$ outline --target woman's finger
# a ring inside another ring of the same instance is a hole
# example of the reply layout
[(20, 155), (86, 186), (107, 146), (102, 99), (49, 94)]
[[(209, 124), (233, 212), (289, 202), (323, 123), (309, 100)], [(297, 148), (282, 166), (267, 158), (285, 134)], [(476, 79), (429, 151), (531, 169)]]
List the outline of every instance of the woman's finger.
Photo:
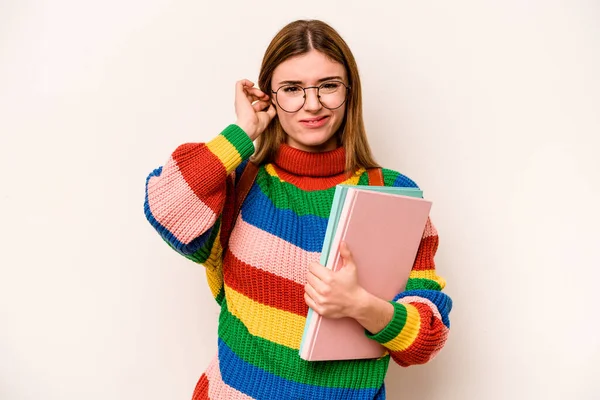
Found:
[(314, 262), (309, 265), (309, 271), (319, 279), (322, 281), (327, 282), (332, 278), (331, 276), (332, 272), (331, 270), (323, 266), (318, 263)]
[(254, 83), (247, 79), (243, 79), (239, 81), (238, 80), (238, 84), (242, 86), (243, 87), (249, 87), (249, 88), (254, 86)]
[(310, 296), (313, 301), (317, 302), (318, 297), (319, 299), (319, 295), (316, 291), (312, 286), (312, 285), (308, 283), (308, 284), (305, 285), (305, 292)]
[(243, 80), (237, 81), (236, 84), (236, 96), (238, 96), (242, 94), (246, 95), (247, 94), (247, 90), (252, 88), (254, 85), (251, 81), (244, 79)]
[(262, 101), (257, 101), (252, 104), (253, 109), (257, 112), (264, 111), (271, 104), (267, 101), (260, 100)]
[(304, 295), (305, 303), (312, 309), (316, 312), (319, 313), (318, 306), (314, 301), (315, 300), (311, 299), (309, 295), (305, 292)]
[(328, 285), (326, 284), (313, 274), (313, 273), (309, 272), (307, 275), (307, 282), (312, 289), (313, 287), (315, 291), (319, 293), (323, 293), (328, 289)]
[[(254, 92), (249, 92), (247, 88), (246, 87), (245, 92), (247, 98), (250, 103), (253, 103), (257, 101), (265, 101), (269, 100), (269, 97), (260, 91)], [(258, 94), (261, 93), (263, 94)]]
[(235, 101), (236, 111), (243, 110), (244, 105), (247, 101), (247, 94), (245, 89), (246, 85), (252, 85), (252, 82), (245, 80), (241, 80), (236, 82), (235, 89)]
[(259, 89), (257, 88), (251, 87), (247, 87), (245, 88), (247, 93), (261, 99), (266, 98), (268, 98), (268, 95)]
[(320, 297), (318, 295), (310, 285), (306, 285), (305, 290), (305, 296), (307, 296), (315, 306), (319, 306), (318, 298)]
[(340, 248), (340, 254), (343, 260), (343, 265), (345, 266), (349, 263), (353, 263), (353, 259), (352, 254), (349, 249), (347, 244), (345, 241), (341, 243)]
[(274, 118), (277, 114), (275, 106), (271, 103), (269, 107), (266, 111), (268, 115), (270, 120)]
[(236, 102), (239, 101), (243, 101), (244, 97), (248, 98), (249, 93), (248, 91), (253, 89), (254, 83), (246, 79), (242, 79), (242, 80), (236, 82), (235, 96)]

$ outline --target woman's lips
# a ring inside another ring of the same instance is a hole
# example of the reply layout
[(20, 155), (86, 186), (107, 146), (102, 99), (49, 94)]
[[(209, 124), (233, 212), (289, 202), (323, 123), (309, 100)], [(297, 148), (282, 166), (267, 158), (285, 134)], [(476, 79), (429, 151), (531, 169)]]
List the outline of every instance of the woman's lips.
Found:
[(317, 128), (323, 126), (328, 120), (329, 116), (325, 116), (321, 117), (318, 117), (300, 120), (300, 122), (304, 127), (311, 128)]

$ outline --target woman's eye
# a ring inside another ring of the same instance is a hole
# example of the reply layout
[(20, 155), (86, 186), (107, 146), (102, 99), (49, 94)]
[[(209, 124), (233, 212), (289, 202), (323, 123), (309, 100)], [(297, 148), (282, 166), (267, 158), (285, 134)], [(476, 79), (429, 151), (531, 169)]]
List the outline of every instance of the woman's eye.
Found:
[(326, 83), (322, 85), (322, 88), (331, 90), (332, 89), (337, 89), (340, 85), (339, 83), (333, 82), (329, 82), (331, 83)]

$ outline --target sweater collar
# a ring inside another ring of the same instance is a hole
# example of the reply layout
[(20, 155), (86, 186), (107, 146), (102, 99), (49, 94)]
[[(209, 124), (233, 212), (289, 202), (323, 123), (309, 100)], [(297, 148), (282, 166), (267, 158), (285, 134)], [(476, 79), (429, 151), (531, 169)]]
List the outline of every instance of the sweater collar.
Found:
[(321, 177), (329, 177), (343, 173), (345, 169), (345, 150), (342, 146), (333, 150), (325, 152), (309, 152), (294, 148), (283, 142), (279, 148), (275, 157), (274, 163), (277, 167), (290, 173), (298, 176)]

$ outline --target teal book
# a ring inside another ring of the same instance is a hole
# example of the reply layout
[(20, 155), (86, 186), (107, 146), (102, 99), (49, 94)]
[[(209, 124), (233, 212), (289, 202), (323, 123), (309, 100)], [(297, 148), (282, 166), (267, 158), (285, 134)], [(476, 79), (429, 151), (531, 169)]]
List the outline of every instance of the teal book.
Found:
[[(331, 242), (335, 235), (346, 197), (349, 188), (354, 188), (362, 190), (375, 191), (379, 192), (411, 197), (422, 198), (423, 194), (421, 190), (417, 188), (379, 186), (354, 185), (337, 185), (335, 191), (323, 245), (319, 263), (325, 266), (327, 262), (331, 248)], [(307, 341), (307, 334), (314, 311), (309, 308), (303, 333), (302, 341), (300, 347), (299, 353), (302, 357), (304, 347)]]

